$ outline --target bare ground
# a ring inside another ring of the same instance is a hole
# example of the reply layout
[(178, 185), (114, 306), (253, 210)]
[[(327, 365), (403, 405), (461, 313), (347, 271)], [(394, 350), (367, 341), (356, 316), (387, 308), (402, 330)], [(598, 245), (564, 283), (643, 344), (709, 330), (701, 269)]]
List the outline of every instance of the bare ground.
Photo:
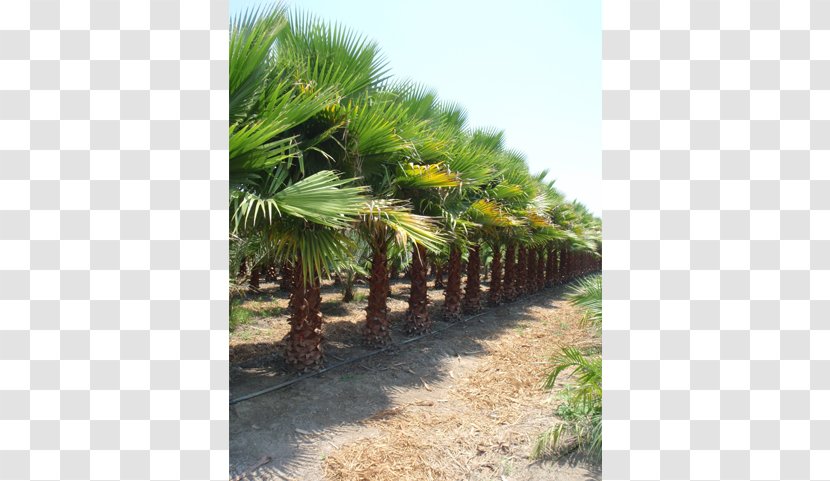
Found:
[[(294, 384), (286, 388), (231, 405), (230, 476), (238, 480), (554, 480), (576, 481), (600, 479), (602, 469), (573, 455), (556, 460), (535, 461), (528, 457), (537, 434), (554, 424), (552, 397), (539, 388), (546, 367), (545, 360), (560, 345), (598, 345), (598, 338), (577, 325), (581, 314), (561, 298), (562, 287), (488, 311), (479, 317), (450, 326), (436, 322), (436, 328), (447, 330)], [(284, 313), (237, 329), (232, 335), (232, 398), (293, 378), (279, 359), (280, 340), (287, 330)], [(323, 310), (330, 363), (371, 352), (361, 345), (359, 329), (365, 303), (340, 304), (336, 287), (325, 288)], [(406, 306), (406, 282), (394, 282), (390, 302), (393, 319), (400, 319)], [(274, 306), (285, 306), (286, 300), (273, 292), (248, 305), (273, 313)], [(429, 296), (436, 300), (433, 315), (437, 319), (442, 295), (434, 289)], [(406, 338), (396, 321), (394, 333), (397, 342)]]

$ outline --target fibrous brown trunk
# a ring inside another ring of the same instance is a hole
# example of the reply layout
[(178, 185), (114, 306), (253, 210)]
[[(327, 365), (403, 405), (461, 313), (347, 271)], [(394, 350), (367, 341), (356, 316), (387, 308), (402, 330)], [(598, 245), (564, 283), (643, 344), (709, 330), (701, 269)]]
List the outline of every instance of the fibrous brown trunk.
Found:
[(305, 370), (317, 367), (322, 363), (323, 356), (322, 345), (322, 316), (320, 312), (321, 299), (319, 278), (315, 277), (311, 282), (306, 279), (301, 268), (301, 259), (298, 258), (293, 278), (293, 288), (289, 303), (290, 316), (289, 321), (291, 328), (286, 341), (285, 361), (300, 370)]
[(460, 249), (456, 246), (452, 246), (450, 252), (447, 283), (445, 291), (445, 299), (443, 307), (443, 317), (445, 321), (456, 321), (460, 319), (461, 315), (461, 256)]
[(492, 247), (493, 255), (491, 267), (490, 286), (488, 293), (488, 304), (495, 306), (501, 304), (503, 292), (501, 282), (501, 252), (500, 247), (496, 243)]
[(441, 263), (436, 261), (434, 264), (435, 279), (434, 282), (434, 288), (438, 289), (441, 288), (445, 288), (444, 277), (444, 265)]
[(431, 319), (429, 318), (428, 307), (429, 300), (428, 296), (426, 254), (426, 249), (420, 245), (416, 245), (413, 251), (413, 255), (411, 271), (409, 304), (405, 319), (407, 333), (422, 333), (427, 331), (431, 326)]
[(535, 248), (529, 248), (527, 251), (527, 267), (526, 288), (526, 292), (529, 294), (536, 292), (536, 278), (537, 256), (537, 252)]
[(545, 283), (546, 287), (551, 287), (555, 284), (556, 272), (555, 273), (556, 266), (556, 252), (553, 247), (548, 247), (545, 275)]
[(480, 269), (480, 244), (473, 244), (468, 251), (467, 277), (465, 292), (463, 303), (463, 311), (466, 313), (475, 313), (481, 310), (481, 292)]
[(503, 294), (502, 298), (507, 301), (514, 301), (517, 297), (515, 282), (515, 271), (516, 267), (515, 256), (515, 247), (513, 243), (508, 243), (505, 250), (504, 269), (504, 277)]
[(518, 249), (515, 277), (514, 283), (516, 292), (516, 297), (524, 296), (527, 292), (526, 288), (527, 284), (526, 282), (527, 278), (527, 251), (525, 247), (520, 246)]
[(536, 281), (536, 291), (541, 291), (545, 286), (545, 250), (543, 247), (537, 249), (537, 258)]
[(293, 292), (294, 288), (294, 281), (295, 273), (292, 265), (290, 261), (285, 261), (282, 265), (281, 270), (281, 274), (280, 291), (287, 292)]
[(249, 286), (250, 288), (258, 290), (260, 288), (260, 284), (261, 270), (259, 267), (254, 267), (251, 271)]
[(247, 275), (247, 263), (246, 259), (243, 258), (241, 261), (238, 272), (237, 279), (244, 279)]
[(342, 301), (347, 303), (354, 301), (353, 281), (350, 277), (343, 285), (343, 292)]
[(389, 312), (387, 305), (388, 288), (387, 249), (384, 232), (378, 234), (373, 247), (372, 267), (369, 284), (368, 304), (366, 310), (366, 320), (363, 332), (366, 342), (373, 346), (382, 346), (388, 344), (391, 340)]

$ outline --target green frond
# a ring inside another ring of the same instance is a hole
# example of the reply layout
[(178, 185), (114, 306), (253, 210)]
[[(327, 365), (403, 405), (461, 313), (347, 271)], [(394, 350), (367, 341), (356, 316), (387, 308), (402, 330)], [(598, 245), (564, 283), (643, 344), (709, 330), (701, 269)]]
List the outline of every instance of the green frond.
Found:
[(507, 183), (499, 183), (490, 190), (491, 195), (498, 200), (507, 201), (515, 199), (520, 199), (525, 197), (525, 191), (521, 186)]
[(584, 323), (596, 326), (601, 326), (602, 322), (602, 279), (601, 275), (593, 275), (580, 280), (571, 288), (567, 295), (568, 300), (585, 310), (585, 314), (583, 320)]
[(341, 97), (349, 97), (379, 86), (389, 76), (388, 63), (382, 55), (377, 43), (339, 24), (327, 23), (312, 15), (296, 11), (288, 15), (290, 32), (281, 39), (278, 52), (279, 60), (293, 75), (296, 81), (321, 89), (332, 87), (337, 89)]
[(354, 241), (347, 236), (344, 231), (318, 226), (310, 228), (306, 226), (281, 225), (269, 232), (269, 240), (273, 245), (278, 257), (282, 259), (301, 259), (303, 274), (307, 283), (316, 278), (327, 277), (340, 266), (344, 264), (355, 247)]
[(403, 107), (397, 102), (376, 100), (367, 94), (356, 101), (350, 102), (346, 107), (348, 122), (345, 142), (350, 155), (356, 158), (374, 156), (382, 156), (381, 162), (392, 156), (409, 148), (409, 143), (400, 134), (401, 127), (406, 121), (406, 113)]
[(333, 171), (321, 171), (289, 186), (276, 194), (274, 198), (282, 212), (314, 223), (331, 227), (346, 227), (355, 216), (359, 215), (365, 200), (366, 186), (346, 186), (352, 183), (355, 179), (340, 179)]
[(585, 356), (577, 349), (573, 347), (565, 347), (550, 360), (554, 367), (542, 386), (547, 389), (553, 389), (556, 381), (565, 370), (572, 369), (572, 376), (576, 378), (576, 390), (575, 399), (580, 402), (591, 402), (602, 397), (602, 360), (600, 356)]
[(281, 173), (268, 177), (259, 190), (232, 190), (230, 194), (231, 223), (233, 232), (238, 232), (242, 229), (253, 228), (258, 225), (272, 226), (278, 218), (293, 217), (307, 222), (335, 228), (344, 228), (361, 213), (367, 189), (363, 186), (348, 186), (354, 179), (341, 179), (333, 171), (322, 171), (292, 184), (285, 184), (288, 174), (284, 171), (277, 171)]

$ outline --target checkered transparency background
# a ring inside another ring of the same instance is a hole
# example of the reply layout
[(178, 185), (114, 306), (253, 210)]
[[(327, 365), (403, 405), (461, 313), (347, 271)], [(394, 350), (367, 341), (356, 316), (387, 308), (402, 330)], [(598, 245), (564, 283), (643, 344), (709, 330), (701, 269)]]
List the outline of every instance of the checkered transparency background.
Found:
[(604, 214), (604, 478), (611, 480), (778, 480), (830, 479), (830, 1), (826, 0), (629, 0), (603, 1), (603, 189), (606, 195)]
[(227, 94), (228, 18), (226, 1), (188, 0), (117, 1), (113, 0), (0, 0), (0, 374), (0, 479), (70, 480), (75, 479), (226, 479), (228, 462), (227, 307)]

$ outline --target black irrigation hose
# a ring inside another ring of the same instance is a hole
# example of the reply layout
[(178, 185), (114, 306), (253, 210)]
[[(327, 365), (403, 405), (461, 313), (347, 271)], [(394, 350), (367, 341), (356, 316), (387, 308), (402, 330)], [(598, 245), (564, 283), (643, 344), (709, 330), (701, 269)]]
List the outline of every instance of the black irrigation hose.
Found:
[[(487, 309), (454, 323), (450, 323), (446, 326), (442, 328), (429, 331), (423, 334), (407, 339), (350, 359), (342, 361), (313, 372), (307, 373), (295, 378), (261, 390), (234, 398), (229, 401), (229, 405), (233, 405), (289, 386), (300, 381), (316, 376), (345, 365), (350, 364), (386, 351), (395, 347), (402, 346), (415, 341), (444, 331), (452, 327), (491, 312), (495, 309)], [(521, 299), (525, 302), (538, 296), (545, 292), (541, 291)]]

